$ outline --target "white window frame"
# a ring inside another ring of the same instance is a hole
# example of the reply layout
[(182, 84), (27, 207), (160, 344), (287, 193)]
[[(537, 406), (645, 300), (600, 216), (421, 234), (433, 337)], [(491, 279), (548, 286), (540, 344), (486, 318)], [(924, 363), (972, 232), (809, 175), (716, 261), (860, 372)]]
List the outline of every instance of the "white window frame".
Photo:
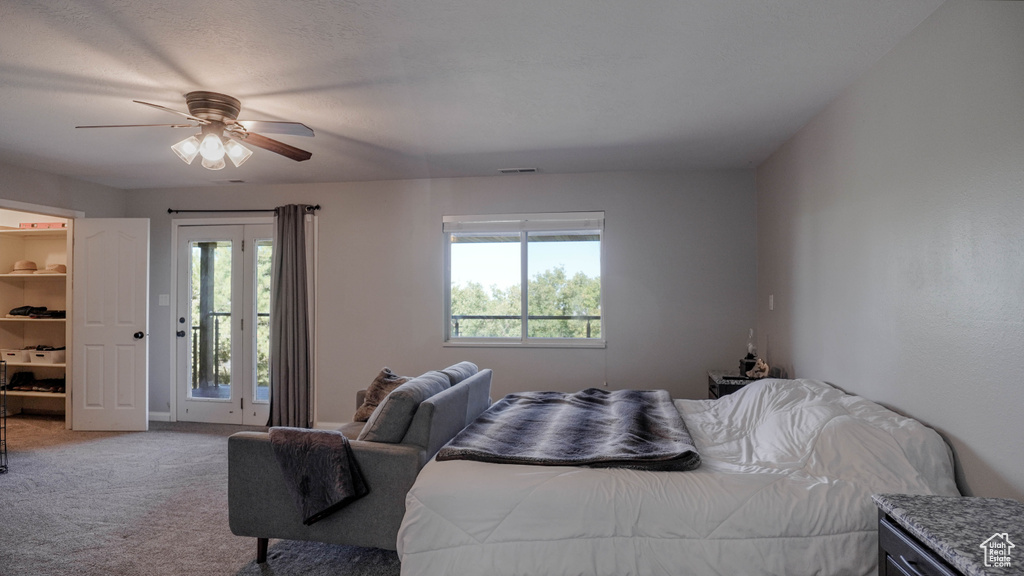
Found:
[[(604, 251), (604, 211), (592, 212), (581, 212), (444, 216), (442, 226), (444, 262), (444, 345), (455, 347), (533, 347), (556, 348), (605, 348), (607, 337), (604, 278), (605, 274)], [(567, 231), (572, 230), (597, 230), (600, 238), (601, 294), (601, 328), (599, 338), (541, 338), (528, 336), (527, 325), (529, 312), (528, 305), (528, 274), (529, 266), (527, 233), (535, 231)], [(521, 334), (519, 338), (489, 338), (453, 337), (451, 318), (451, 235), (455, 232), (508, 233), (517, 231), (520, 235), (521, 259), (520, 263), (521, 309)]]

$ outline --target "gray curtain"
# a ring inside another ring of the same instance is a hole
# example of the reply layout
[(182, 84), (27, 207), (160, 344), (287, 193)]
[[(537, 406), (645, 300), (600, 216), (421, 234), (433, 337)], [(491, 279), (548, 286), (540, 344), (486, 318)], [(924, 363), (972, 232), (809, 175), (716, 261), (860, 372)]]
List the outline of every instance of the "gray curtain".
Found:
[(286, 205), (275, 209), (275, 232), (272, 261), (270, 333), (270, 379), (271, 397), (269, 426), (311, 427), (312, 388), (311, 383), (312, 368), (308, 286), (306, 236), (304, 220), (307, 210), (306, 205)]

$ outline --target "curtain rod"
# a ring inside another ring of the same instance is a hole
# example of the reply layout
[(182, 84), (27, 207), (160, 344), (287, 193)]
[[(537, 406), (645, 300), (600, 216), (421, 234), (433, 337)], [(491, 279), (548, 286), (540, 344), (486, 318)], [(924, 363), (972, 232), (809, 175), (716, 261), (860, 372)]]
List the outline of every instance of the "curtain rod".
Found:
[[(267, 212), (276, 212), (276, 209), (221, 209), (199, 210), (184, 210), (168, 208), (167, 212), (170, 214), (187, 213), (251, 213), (258, 212), (262, 213)], [(306, 212), (313, 212), (321, 209), (321, 207), (318, 203), (317, 205), (306, 205), (305, 208)]]

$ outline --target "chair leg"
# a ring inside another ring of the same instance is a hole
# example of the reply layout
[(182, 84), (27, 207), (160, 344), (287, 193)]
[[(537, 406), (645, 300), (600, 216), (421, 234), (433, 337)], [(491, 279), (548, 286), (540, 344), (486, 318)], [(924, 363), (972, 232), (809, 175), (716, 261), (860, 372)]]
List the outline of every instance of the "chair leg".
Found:
[(269, 538), (257, 538), (257, 563), (261, 564), (266, 563), (267, 557), (268, 544)]

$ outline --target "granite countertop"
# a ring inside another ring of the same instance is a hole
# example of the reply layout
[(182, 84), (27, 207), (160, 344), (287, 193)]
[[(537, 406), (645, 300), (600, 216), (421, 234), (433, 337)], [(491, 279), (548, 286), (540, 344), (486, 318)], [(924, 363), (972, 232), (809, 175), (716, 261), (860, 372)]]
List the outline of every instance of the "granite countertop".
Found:
[[(1024, 503), (1007, 499), (894, 494), (877, 494), (872, 496), (878, 508), (890, 516), (902, 527), (934, 551), (949, 564), (968, 576), (999, 576), (1024, 575)], [(981, 544), (991, 541), (994, 546), (1004, 546), (1007, 539), (1012, 546), (1003, 550), (1009, 550), (1009, 566), (998, 566), (999, 562), (993, 560), (986, 566), (986, 553)]]

